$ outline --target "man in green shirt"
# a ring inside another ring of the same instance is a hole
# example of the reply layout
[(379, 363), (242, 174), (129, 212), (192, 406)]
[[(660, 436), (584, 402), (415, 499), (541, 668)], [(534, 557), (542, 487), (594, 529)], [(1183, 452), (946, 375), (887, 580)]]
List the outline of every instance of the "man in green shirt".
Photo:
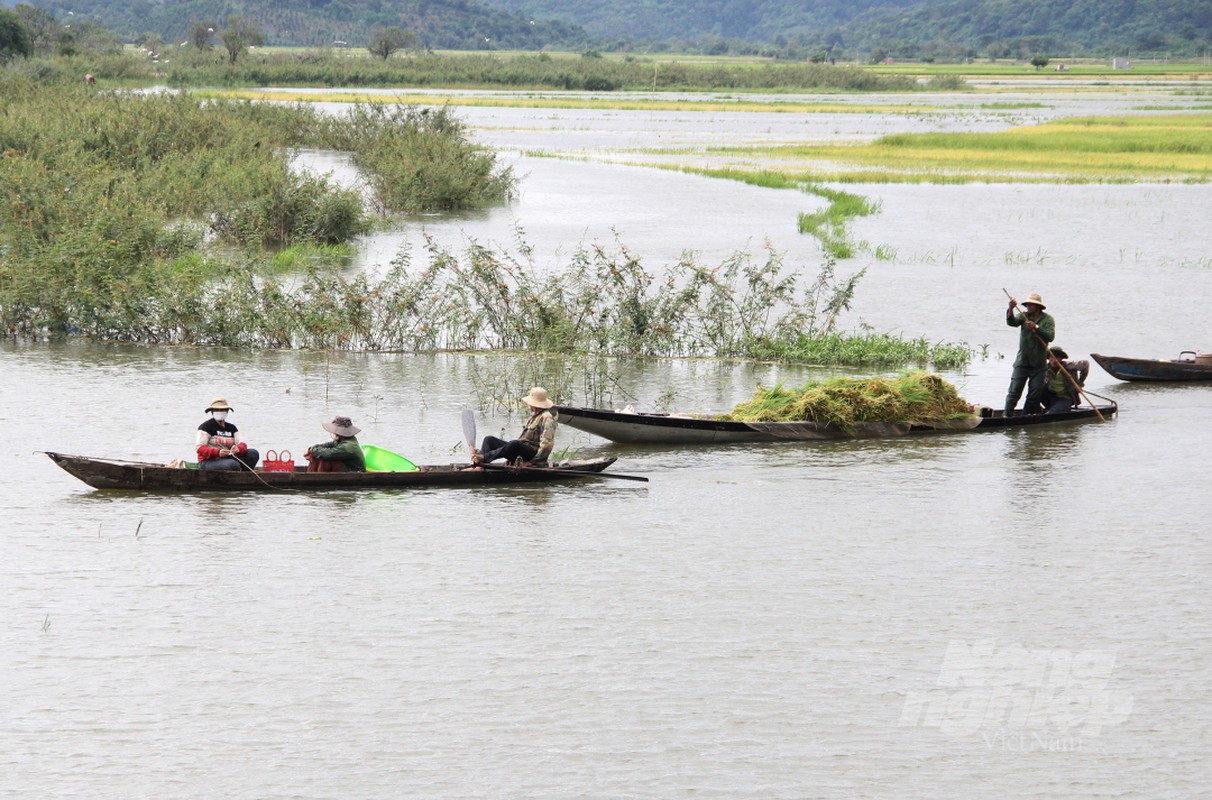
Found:
[(1014, 415), (1016, 405), (1026, 386), (1027, 392), (1023, 413), (1040, 413), (1048, 364), (1047, 345), (1055, 339), (1055, 322), (1052, 316), (1045, 313), (1045, 306), (1039, 293), (1031, 292), (1024, 303), (1025, 313), (1016, 313), (1018, 302), (1011, 297), (1006, 315), (1006, 324), (1012, 327), (1020, 327), (1019, 346), (1005, 402), (1004, 410), (1007, 417)]
[(1070, 360), (1066, 351), (1059, 347), (1052, 347), (1047, 370), (1043, 404), (1045, 413), (1055, 413), (1067, 411), (1080, 405), (1081, 389), (1089, 375), (1089, 362), (1085, 360)]

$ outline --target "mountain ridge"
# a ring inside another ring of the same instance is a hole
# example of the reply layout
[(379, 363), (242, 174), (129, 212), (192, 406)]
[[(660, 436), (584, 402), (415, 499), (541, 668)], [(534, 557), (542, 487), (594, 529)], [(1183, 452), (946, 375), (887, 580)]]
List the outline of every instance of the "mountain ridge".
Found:
[(415, 32), (423, 46), (436, 49), (602, 50), (636, 52), (698, 52), (866, 60), (882, 55), (924, 59), (1025, 58), (1032, 54), (1109, 56), (1144, 51), (1203, 56), (1212, 50), (1212, 4), (1206, 0), (1051, 0), (715, 0), (405, 0), (396, 4), (374, 0), (122, 0), (38, 0), (33, 3), (59, 19), (89, 20), (129, 40), (156, 34), (168, 43), (180, 40), (193, 22), (211, 20), (218, 26), (237, 13), (261, 28), (269, 45), (329, 46), (337, 42), (364, 47), (372, 27), (398, 26)]

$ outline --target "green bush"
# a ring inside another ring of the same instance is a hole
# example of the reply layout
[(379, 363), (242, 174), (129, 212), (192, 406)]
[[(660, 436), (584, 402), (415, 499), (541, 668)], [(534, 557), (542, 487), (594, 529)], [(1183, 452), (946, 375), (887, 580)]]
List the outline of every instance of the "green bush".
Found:
[(246, 316), (223, 325), (190, 316), (192, 294), (206, 291), (194, 278), (199, 267), (227, 274), (229, 254), (188, 263), (181, 258), (192, 248), (234, 245), (248, 250), (249, 263), (271, 268), (261, 251), (303, 245), (335, 245), (367, 231), (369, 221), (360, 193), (336, 186), (328, 179), (290, 169), (294, 148), (350, 145), (387, 211), (478, 207), (501, 201), (514, 189), (511, 172), (497, 169), (494, 154), (469, 144), (461, 124), (449, 112), (411, 109), (370, 117), (373, 124), (322, 117), (311, 107), (221, 101), (202, 102), (185, 94), (102, 92), (70, 78), (40, 83), (21, 70), (0, 72), (0, 289), (0, 329), (12, 334), (35, 335), (65, 331), (100, 337), (163, 341), (294, 341), (280, 326), (266, 338)]
[(495, 153), (470, 143), (462, 124), (447, 107), (436, 108), (374, 104), (357, 104), (349, 111), (348, 120), (333, 126), (329, 141), (331, 146), (352, 151), (356, 163), (366, 174), (375, 199), (386, 211), (405, 212), (452, 211), (481, 208), (502, 203), (512, 196), (517, 182), (510, 168), (498, 168)]

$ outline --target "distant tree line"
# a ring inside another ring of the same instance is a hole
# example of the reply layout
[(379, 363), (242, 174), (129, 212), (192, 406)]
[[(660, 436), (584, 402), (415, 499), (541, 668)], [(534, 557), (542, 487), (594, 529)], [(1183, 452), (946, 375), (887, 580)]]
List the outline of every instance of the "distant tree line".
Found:
[(958, 61), (984, 58), (1029, 60), (1034, 55), (1103, 57), (1148, 52), (1190, 57), (1212, 53), (1212, 4), (1205, 0), (1165, 0), (1165, 13), (1137, 0), (879, 0), (760, 0), (722, 5), (716, 0), (407, 0), (389, 5), (377, 0), (313, 0), (288, 6), (276, 0), (185, 0), (176, 4), (149, 0), (38, 0), (37, 5), (17, 6), (18, 15), (39, 40), (35, 48), (93, 50), (123, 41), (153, 44), (152, 51), (193, 43), (197, 20), (227, 20), (237, 15), (258, 30), (265, 45), (366, 48), (383, 59), (396, 52), (447, 49), (470, 51), (502, 50), (752, 55), (820, 63), (895, 60)]
[(305, 3), (284, 4), (275, 0), (185, 0), (181, 2), (153, 2), (149, 0), (37, 0), (37, 5), (56, 19), (90, 19), (128, 41), (153, 39), (179, 46), (196, 20), (225, 20), (237, 14), (261, 30), (266, 45), (318, 47), (369, 47), (372, 32), (397, 28), (415, 35), (417, 46), (432, 49), (484, 50), (507, 49), (538, 50), (545, 48), (577, 51), (590, 45), (590, 38), (579, 25), (528, 16), (520, 12), (496, 8), (471, 0), (406, 0), (391, 4), (375, 0), (309, 0)]

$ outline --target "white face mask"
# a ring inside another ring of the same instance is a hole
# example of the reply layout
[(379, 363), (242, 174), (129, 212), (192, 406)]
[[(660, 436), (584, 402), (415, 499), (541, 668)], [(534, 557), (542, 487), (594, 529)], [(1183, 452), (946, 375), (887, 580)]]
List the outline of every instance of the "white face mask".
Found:
[(222, 422), (227, 418), (228, 412), (224, 411), (212, 411), (212, 417), (216, 420)]

